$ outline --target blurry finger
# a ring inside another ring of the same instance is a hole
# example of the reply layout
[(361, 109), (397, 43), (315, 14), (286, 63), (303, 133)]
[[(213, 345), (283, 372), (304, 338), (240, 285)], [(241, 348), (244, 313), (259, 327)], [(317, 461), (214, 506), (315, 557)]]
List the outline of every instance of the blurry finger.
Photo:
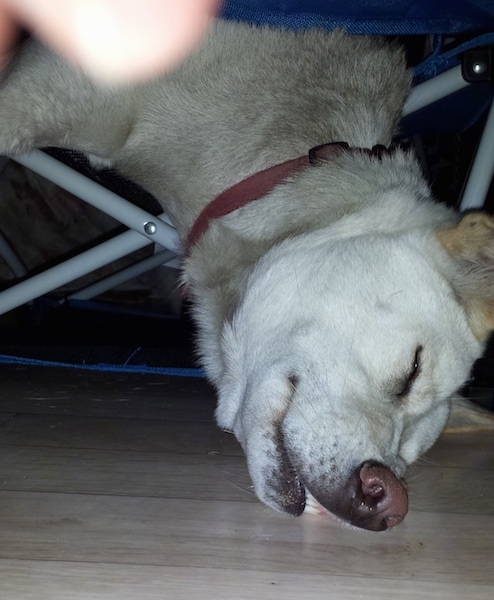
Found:
[(2, 7), (0, 10), (0, 70), (8, 61), (11, 49), (14, 44), (17, 34), (17, 29), (10, 13)]
[(140, 79), (149, 77), (172, 67), (186, 55), (204, 32), (220, 0), (6, 0), (7, 3), (38, 36), (77, 63), (91, 76), (113, 80)]

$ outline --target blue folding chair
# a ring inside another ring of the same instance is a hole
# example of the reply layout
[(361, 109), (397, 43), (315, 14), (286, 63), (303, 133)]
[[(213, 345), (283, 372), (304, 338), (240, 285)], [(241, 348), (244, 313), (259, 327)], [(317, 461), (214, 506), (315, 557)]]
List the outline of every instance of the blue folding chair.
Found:
[[(222, 17), (250, 22), (256, 25), (267, 25), (294, 28), (321, 27), (329, 29), (342, 28), (354, 34), (433, 38), (432, 51), (415, 66), (416, 84), (405, 107), (404, 129), (413, 133), (425, 119), (424, 111), (443, 99), (467, 91), (474, 91), (465, 110), (467, 120), (471, 120), (474, 106), (476, 119), (485, 118), (485, 124), (459, 204), (461, 210), (484, 206), (494, 171), (494, 125), (493, 92), (494, 0), (415, 0), (411, 3), (400, 0), (352, 0), (343, 3), (339, 0), (225, 0), (222, 9)], [(161, 248), (159, 255), (144, 264), (75, 294), (74, 298), (90, 298), (144, 269), (165, 263), (178, 267), (179, 260), (176, 256), (178, 245), (177, 237), (172, 225), (165, 215), (157, 215), (122, 198), (49, 155), (37, 151), (15, 159), (20, 163), (114, 217), (130, 229), (124, 234), (32, 277), (27, 277), (7, 241), (0, 236), (0, 253), (21, 280), (0, 294), (0, 315), (51, 291), (146, 244), (155, 243)], [(453, 120), (452, 127), (460, 127), (459, 120)]]
[[(407, 39), (426, 38), (431, 45), (431, 52), (414, 66), (415, 86), (405, 108), (405, 116), (415, 115), (404, 119), (403, 128), (409, 134), (431, 128), (428, 124), (457, 132), (470, 126), (477, 120), (485, 119), (483, 130), (458, 206), (462, 210), (484, 206), (494, 173), (494, 110), (492, 106), (494, 91), (494, 0), (416, 0), (407, 3), (402, 0), (351, 0), (347, 3), (336, 0), (225, 0), (221, 14), (226, 18), (250, 22), (254, 24), (293, 28), (321, 27), (328, 29), (340, 28), (357, 35), (401, 36)], [(449, 103), (434, 111), (432, 106), (447, 98)]]

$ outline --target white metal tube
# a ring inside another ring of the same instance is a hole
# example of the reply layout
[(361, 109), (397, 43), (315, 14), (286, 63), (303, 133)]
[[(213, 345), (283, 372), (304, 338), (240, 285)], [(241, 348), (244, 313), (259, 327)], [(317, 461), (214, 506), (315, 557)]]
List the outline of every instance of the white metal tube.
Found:
[(460, 204), (460, 210), (465, 210), (475, 208), (481, 208), (484, 204), (494, 173), (494, 101), (491, 105), (479, 144), (469, 173)]
[(128, 227), (138, 232), (152, 241), (178, 254), (180, 249), (178, 235), (175, 229), (161, 219), (161, 215), (156, 217), (136, 206), (52, 157), (39, 150), (35, 150), (12, 158), (16, 161), (111, 216)]
[(91, 299), (154, 268), (162, 265), (175, 256), (172, 252), (165, 250), (150, 256), (142, 260), (104, 278), (68, 296), (68, 299), (81, 300), (86, 300)]
[(28, 302), (60, 287), (94, 270), (145, 246), (150, 243), (148, 239), (136, 232), (131, 230), (123, 233), (62, 263), (18, 283), (0, 293), (0, 314), (3, 314)]
[(408, 99), (405, 104), (403, 115), (408, 115), (469, 85), (463, 78), (461, 74), (461, 66), (457, 66), (423, 83), (419, 84), (412, 89)]

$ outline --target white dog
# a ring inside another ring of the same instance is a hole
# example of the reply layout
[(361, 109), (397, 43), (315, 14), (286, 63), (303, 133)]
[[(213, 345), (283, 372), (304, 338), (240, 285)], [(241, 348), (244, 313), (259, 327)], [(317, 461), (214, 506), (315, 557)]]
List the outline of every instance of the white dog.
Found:
[(0, 93), (0, 151), (8, 155), (48, 144), (77, 149), (114, 166), (149, 190), (162, 202), (184, 241), (184, 282), (192, 299), (199, 332), (199, 352), (205, 369), (218, 390), (217, 421), (221, 427), (233, 431), (244, 448), (255, 489), (261, 501), (280, 511), (299, 516), (307, 504), (328, 510), (354, 526), (377, 530), (393, 527), (403, 519), (407, 511), (407, 493), (401, 478), (407, 466), (434, 443), (447, 421), (450, 398), (467, 377), (494, 325), (494, 220), (478, 213), (459, 220), (453, 212), (433, 201), (413, 154), (398, 149), (389, 151), (375, 145), (389, 145), (410, 86), (401, 49), (382, 41), (321, 31), (291, 32), (220, 22), (189, 59), (158, 81), (126, 87), (99, 86), (40, 45), (28, 43), (14, 62)]

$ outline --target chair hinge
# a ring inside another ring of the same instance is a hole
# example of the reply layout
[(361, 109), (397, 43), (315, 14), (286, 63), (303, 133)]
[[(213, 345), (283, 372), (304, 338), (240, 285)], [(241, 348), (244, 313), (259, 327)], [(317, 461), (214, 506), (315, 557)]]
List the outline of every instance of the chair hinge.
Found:
[(462, 75), (465, 81), (470, 83), (483, 82), (494, 82), (494, 49), (490, 47), (485, 47), (483, 48), (476, 48), (465, 51), (462, 56)]

